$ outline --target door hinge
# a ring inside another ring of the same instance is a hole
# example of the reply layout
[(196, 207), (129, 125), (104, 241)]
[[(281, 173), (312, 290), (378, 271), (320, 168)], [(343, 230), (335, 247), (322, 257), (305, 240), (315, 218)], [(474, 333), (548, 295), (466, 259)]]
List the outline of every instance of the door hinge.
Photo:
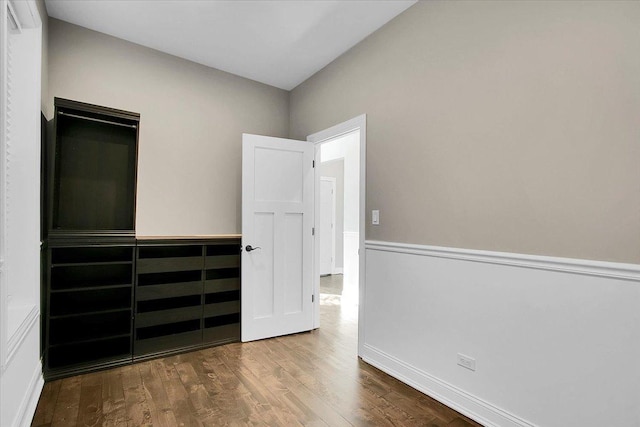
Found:
[(315, 236), (315, 227), (312, 227), (312, 236)]
[(313, 160), (312, 163), (312, 167), (315, 168), (315, 160)]
[(314, 296), (312, 293), (312, 304), (314, 301)]

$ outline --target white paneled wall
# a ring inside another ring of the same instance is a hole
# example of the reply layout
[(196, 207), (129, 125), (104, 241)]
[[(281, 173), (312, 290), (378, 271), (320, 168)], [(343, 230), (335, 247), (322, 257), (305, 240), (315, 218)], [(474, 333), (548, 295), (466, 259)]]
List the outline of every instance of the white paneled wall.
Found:
[[(366, 361), (488, 426), (530, 426), (561, 427), (640, 426), (640, 366), (635, 361), (640, 360), (640, 266), (577, 260), (377, 242), (367, 242), (362, 347), (361, 357)], [(457, 365), (457, 353), (475, 358), (475, 372)]]
[(30, 426), (43, 383), (39, 347), (40, 263), (40, 107), (42, 28), (36, 3), (28, 0), (20, 1), (0, 0), (0, 28), (2, 47), (1, 77), (2, 75), (1, 110), (2, 129), (0, 146), (2, 171), (0, 224), (0, 426)]

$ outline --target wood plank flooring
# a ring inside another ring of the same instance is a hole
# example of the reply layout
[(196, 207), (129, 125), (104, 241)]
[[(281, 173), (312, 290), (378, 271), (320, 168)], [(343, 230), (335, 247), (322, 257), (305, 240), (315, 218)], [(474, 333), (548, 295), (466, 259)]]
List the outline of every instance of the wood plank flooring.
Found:
[(32, 425), (36, 427), (81, 426), (260, 426), (399, 426), (468, 427), (480, 425), (357, 359), (357, 320), (355, 311), (341, 308), (339, 295), (321, 295), (321, 328), (312, 332), (243, 344), (237, 343), (140, 363), (129, 366), (53, 381), (45, 384)]

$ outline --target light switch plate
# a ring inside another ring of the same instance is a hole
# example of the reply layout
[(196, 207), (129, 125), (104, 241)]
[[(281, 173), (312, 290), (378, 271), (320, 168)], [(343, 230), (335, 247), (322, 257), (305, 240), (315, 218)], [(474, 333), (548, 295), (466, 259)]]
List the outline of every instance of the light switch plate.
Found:
[(372, 210), (372, 225), (379, 225), (379, 210)]

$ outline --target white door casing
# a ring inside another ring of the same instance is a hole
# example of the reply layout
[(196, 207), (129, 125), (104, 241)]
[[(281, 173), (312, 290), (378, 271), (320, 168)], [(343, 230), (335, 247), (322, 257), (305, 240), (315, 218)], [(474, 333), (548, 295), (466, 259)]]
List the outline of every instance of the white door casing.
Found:
[[(317, 162), (321, 160), (321, 147), (322, 143), (339, 137), (355, 130), (359, 130), (359, 200), (358, 227), (359, 231), (358, 242), (358, 286), (359, 290), (358, 295), (359, 300), (358, 309), (358, 354), (362, 355), (364, 351), (364, 325), (366, 321), (364, 314), (364, 305), (366, 289), (365, 282), (365, 266), (364, 245), (366, 217), (365, 213), (366, 175), (366, 128), (367, 124), (366, 115), (363, 114), (349, 120), (308, 136), (306, 140), (314, 143)], [(314, 288), (319, 294), (319, 284), (320, 280), (319, 269), (319, 242), (317, 238), (315, 244), (316, 250), (314, 264), (317, 274), (314, 275)], [(319, 300), (316, 298), (314, 314), (314, 328), (320, 327)], [(319, 185), (320, 174), (316, 173), (316, 185)], [(319, 207), (319, 192), (316, 196), (316, 207)]]
[(321, 177), (320, 193), (320, 217), (318, 223), (318, 234), (320, 241), (320, 275), (324, 275), (333, 274), (335, 267), (335, 244), (336, 200), (336, 179), (331, 177)]
[[(306, 331), (313, 328), (313, 306), (312, 302), (313, 280), (314, 175), (313, 170), (314, 148), (312, 143), (257, 135), (243, 134), (242, 181), (242, 245), (241, 338), (243, 342)], [(251, 246), (254, 250), (248, 251), (246, 246)]]

